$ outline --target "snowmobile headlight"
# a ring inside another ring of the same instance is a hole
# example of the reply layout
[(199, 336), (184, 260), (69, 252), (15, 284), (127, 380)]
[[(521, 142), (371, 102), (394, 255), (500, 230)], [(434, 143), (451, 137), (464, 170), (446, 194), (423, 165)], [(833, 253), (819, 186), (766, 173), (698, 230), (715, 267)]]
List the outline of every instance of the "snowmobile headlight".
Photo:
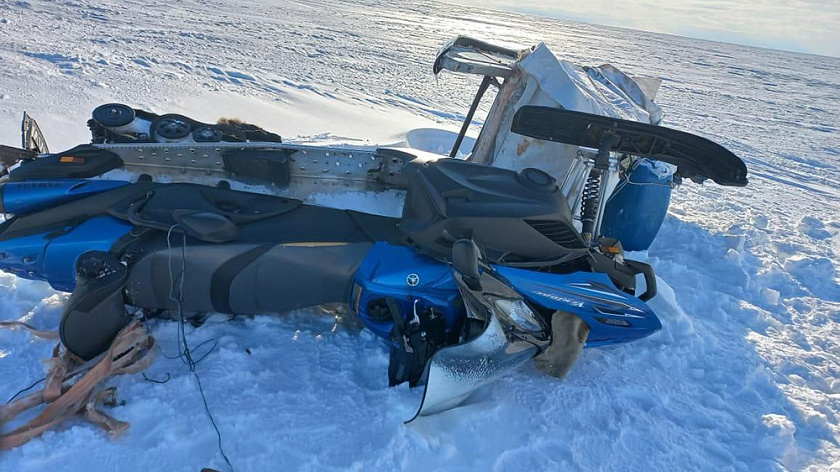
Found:
[(522, 300), (498, 299), (494, 301), (495, 306), (505, 314), (517, 325), (526, 331), (541, 331), (542, 327), (530, 307)]

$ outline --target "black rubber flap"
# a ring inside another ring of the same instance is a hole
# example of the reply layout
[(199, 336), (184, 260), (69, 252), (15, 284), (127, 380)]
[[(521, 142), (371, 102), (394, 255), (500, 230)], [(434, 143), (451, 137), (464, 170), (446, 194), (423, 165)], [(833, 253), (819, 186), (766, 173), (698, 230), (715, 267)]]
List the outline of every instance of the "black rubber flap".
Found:
[(262, 149), (253, 149), (249, 149), (225, 151), (223, 157), (225, 170), (240, 176), (245, 176), (267, 180), (277, 185), (284, 186), (290, 183), (290, 158), (291, 150), (266, 148)]
[(516, 113), (510, 130), (515, 133), (539, 139), (598, 149), (606, 132), (613, 132), (619, 136), (610, 150), (645, 157), (677, 165), (678, 175), (690, 178), (702, 177), (711, 179), (720, 185), (733, 186), (745, 186), (747, 182), (747, 170), (743, 161), (733, 153), (715, 142), (689, 133), (659, 126), (569, 110), (538, 106), (523, 106)]

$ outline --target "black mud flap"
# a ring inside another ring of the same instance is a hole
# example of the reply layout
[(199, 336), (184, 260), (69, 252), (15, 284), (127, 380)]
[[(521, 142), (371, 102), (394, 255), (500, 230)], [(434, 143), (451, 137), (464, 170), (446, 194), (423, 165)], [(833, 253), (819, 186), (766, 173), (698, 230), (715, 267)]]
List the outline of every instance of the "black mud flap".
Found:
[(677, 175), (698, 180), (709, 178), (721, 185), (732, 186), (745, 186), (747, 182), (747, 169), (743, 161), (733, 153), (715, 142), (689, 133), (659, 126), (563, 109), (531, 105), (522, 107), (516, 112), (511, 128), (512, 132), (537, 139), (545, 140), (596, 149), (600, 148), (605, 136), (611, 133), (617, 135), (609, 151), (645, 157), (669, 163), (678, 166)]
[(238, 176), (260, 178), (280, 186), (288, 186), (291, 179), (291, 155), (294, 151), (287, 149), (274, 149), (270, 148), (260, 149), (249, 148), (242, 149), (227, 150), (223, 152), (224, 169)]

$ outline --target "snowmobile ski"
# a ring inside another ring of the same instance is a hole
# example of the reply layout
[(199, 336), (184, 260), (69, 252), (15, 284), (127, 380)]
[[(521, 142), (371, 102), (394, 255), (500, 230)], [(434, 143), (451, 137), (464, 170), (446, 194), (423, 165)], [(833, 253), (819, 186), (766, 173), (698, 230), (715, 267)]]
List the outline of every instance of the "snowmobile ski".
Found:
[(513, 119), (512, 132), (538, 139), (590, 148), (598, 150), (608, 135), (613, 134), (617, 137), (611, 145), (610, 151), (662, 161), (678, 166), (677, 176), (701, 180), (709, 178), (721, 185), (732, 186), (745, 186), (747, 182), (747, 170), (740, 158), (722, 146), (710, 140), (689, 133), (660, 126), (601, 116), (569, 110), (529, 105), (520, 108)]

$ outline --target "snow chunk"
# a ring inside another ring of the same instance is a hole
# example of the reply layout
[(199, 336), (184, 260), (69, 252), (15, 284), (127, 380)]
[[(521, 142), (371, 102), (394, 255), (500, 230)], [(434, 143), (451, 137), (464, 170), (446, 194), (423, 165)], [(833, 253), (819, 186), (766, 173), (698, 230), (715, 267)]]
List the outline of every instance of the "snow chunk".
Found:
[(769, 223), (769, 219), (764, 215), (755, 215), (751, 217), (751, 222), (755, 228), (764, 230), (768, 228)]
[(745, 239), (745, 235), (742, 234), (738, 235), (729, 234), (724, 236), (724, 242), (726, 246), (732, 250), (736, 251), (740, 253), (744, 250)]
[(795, 436), (796, 428), (792, 421), (784, 415), (776, 414), (767, 414), (762, 416), (762, 422), (767, 431), (765, 437), (761, 440), (761, 444), (768, 450), (778, 451), (783, 463), (789, 464), (795, 460), (796, 448)]
[(780, 298), (780, 291), (765, 287), (761, 289), (761, 294), (767, 303), (772, 306), (778, 305)]
[(816, 218), (809, 216), (804, 216), (796, 227), (800, 232), (815, 239), (827, 239), (832, 236), (830, 232), (826, 230), (823, 222)]
[(837, 284), (836, 279), (836, 270), (833, 262), (829, 258), (808, 256), (800, 254), (792, 255), (785, 263), (784, 266), (785, 270), (789, 273), (816, 296), (824, 298), (831, 298), (839, 295), (840, 289)]

